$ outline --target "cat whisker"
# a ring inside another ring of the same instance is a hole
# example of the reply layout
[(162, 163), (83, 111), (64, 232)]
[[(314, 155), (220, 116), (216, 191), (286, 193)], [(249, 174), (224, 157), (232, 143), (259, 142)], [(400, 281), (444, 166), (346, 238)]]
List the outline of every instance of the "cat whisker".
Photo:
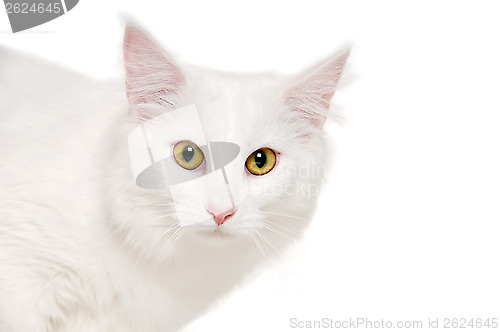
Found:
[(269, 256), (259, 242), (259, 238), (258, 238), (252, 234), (251, 233), (251, 237), (253, 241), (252, 243), (253, 243), (261, 254), (264, 259), (265, 259)]
[(145, 257), (151, 252), (153, 248), (163, 237), (167, 235), (171, 232), (174, 231), (172, 235), (176, 234), (176, 232), (180, 229), (180, 225), (174, 224), (169, 229), (165, 231), (156, 239), (151, 243), (149, 245), (141, 254), (138, 258), (137, 261), (138, 262)]
[(272, 226), (272, 228), (285, 233), (289, 234), (290, 236), (294, 236), (299, 237), (301, 234), (298, 232), (289, 227), (285, 227), (290, 225), (292, 226), (296, 225), (292, 223), (288, 223), (282, 219), (279, 220), (279, 222), (269, 219), (264, 220), (264, 222), (265, 226)]
[(264, 233), (266, 232), (261, 232), (257, 231), (262, 237), (262, 238), (266, 240), (268, 244), (274, 251), (277, 255), (277, 256), (281, 258), (281, 255), (278, 249), (277, 249), (273, 240)]
[(255, 232), (266, 246), (266, 247), (271, 249), (272, 251), (272, 253), (270, 253), (266, 256), (272, 260), (276, 260), (274, 258), (274, 255), (278, 256), (281, 260), (281, 256), (279, 252), (273, 244), (271, 240), (266, 236), (262, 233), (257, 230), (255, 230)]
[(261, 213), (273, 216), (288, 218), (293, 219), (301, 220), (309, 222), (310, 220), (310, 218), (305, 218), (291, 215), (278, 213), (275, 213), (267, 211), (260, 211)]
[(167, 249), (163, 252), (162, 256), (165, 257), (167, 256), (173, 246), (174, 242), (176, 242), (180, 237), (182, 233), (182, 229), (180, 226), (171, 236)]
[(183, 233), (182, 232), (182, 228), (178, 227), (175, 232), (171, 236), (169, 240), (169, 243), (166, 250), (160, 255), (158, 257), (154, 266), (154, 271), (153, 269), (152, 278), (155, 275), (161, 263), (161, 261), (165, 259), (176, 241), (180, 238)]
[(295, 240), (299, 238), (299, 234), (293, 231), (288, 229), (284, 230), (284, 229), (277, 225), (273, 224), (274, 225), (265, 225), (266, 229), (277, 234), (282, 237), (289, 240)]

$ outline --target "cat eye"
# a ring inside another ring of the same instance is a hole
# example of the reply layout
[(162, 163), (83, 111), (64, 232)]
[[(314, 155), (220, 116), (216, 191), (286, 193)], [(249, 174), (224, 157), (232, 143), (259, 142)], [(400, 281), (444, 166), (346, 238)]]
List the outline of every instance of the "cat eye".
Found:
[(188, 140), (179, 142), (174, 146), (173, 151), (174, 158), (178, 165), (185, 169), (189, 170), (193, 170), (199, 167), (202, 163), (204, 159), (204, 155), (201, 149), (194, 143)]
[(269, 173), (273, 169), (276, 164), (276, 153), (272, 149), (266, 148), (262, 148), (253, 152), (247, 159), (245, 164), (247, 169), (251, 174), (256, 175), (263, 175)]

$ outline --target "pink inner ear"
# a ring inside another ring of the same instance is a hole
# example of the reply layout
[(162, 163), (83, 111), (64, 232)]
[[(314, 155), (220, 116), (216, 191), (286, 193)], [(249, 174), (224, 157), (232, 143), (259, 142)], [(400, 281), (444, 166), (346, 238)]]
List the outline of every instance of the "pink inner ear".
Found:
[(316, 126), (321, 126), (327, 118), (331, 100), (333, 97), (347, 59), (350, 51), (346, 50), (333, 56), (322, 64), (318, 66), (307, 76), (295, 86), (288, 90), (286, 97), (288, 103), (292, 105), (294, 109), (303, 113), (305, 117), (309, 119)]
[(180, 88), (184, 85), (185, 81), (184, 76), (171, 59), (167, 57), (151, 38), (137, 28), (128, 26), (125, 31), (124, 44), (124, 61), (126, 72), (126, 87), (127, 95), (131, 104), (136, 105), (148, 103), (152, 103), (169, 105), (173, 104), (170, 97), (178, 93)]

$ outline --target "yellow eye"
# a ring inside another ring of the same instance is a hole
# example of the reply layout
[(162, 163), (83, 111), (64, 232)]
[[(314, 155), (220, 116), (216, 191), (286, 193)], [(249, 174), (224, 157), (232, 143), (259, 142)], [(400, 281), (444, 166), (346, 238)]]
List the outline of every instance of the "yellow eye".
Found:
[(268, 148), (262, 148), (255, 151), (247, 158), (246, 163), (246, 167), (249, 172), (254, 175), (263, 175), (269, 173), (273, 169), (276, 164), (276, 155), (274, 151)]
[(174, 146), (173, 153), (175, 160), (179, 166), (185, 169), (189, 170), (193, 170), (200, 166), (204, 159), (204, 155), (201, 149), (194, 143), (188, 140), (179, 142)]

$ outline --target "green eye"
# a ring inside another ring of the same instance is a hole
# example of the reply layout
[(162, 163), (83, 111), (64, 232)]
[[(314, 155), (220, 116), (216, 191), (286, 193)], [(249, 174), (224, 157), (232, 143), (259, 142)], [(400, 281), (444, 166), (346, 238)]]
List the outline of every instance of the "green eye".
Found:
[(189, 170), (193, 170), (200, 166), (204, 159), (204, 155), (201, 149), (194, 143), (186, 140), (177, 143), (174, 147), (173, 152), (174, 158), (178, 165), (185, 169)]
[(246, 163), (246, 167), (249, 172), (254, 175), (263, 175), (269, 173), (273, 169), (276, 164), (276, 155), (274, 151), (268, 148), (262, 148), (255, 151), (247, 158)]

